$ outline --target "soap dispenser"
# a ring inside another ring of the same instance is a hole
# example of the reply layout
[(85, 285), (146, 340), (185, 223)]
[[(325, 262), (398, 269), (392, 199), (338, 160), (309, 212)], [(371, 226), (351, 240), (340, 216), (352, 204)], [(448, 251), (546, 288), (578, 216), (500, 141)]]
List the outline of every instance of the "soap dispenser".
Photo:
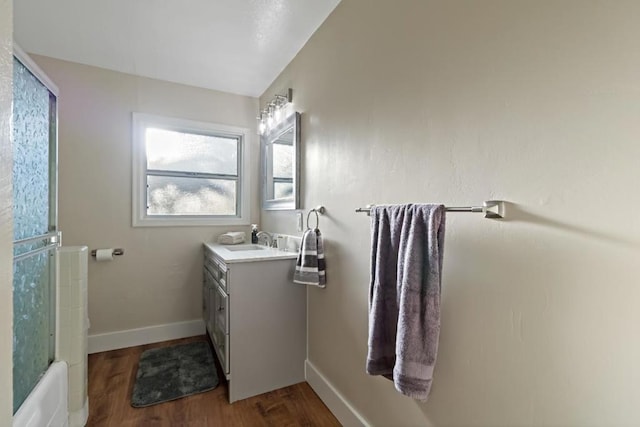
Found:
[(257, 224), (253, 224), (251, 225), (252, 229), (251, 236), (251, 240), (252, 244), (257, 244), (258, 242), (258, 226)]

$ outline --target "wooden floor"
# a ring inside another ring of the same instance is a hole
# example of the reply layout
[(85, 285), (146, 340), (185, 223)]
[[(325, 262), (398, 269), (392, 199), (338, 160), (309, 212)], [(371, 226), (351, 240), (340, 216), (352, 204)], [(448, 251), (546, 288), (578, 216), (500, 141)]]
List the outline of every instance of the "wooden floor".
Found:
[(307, 383), (302, 383), (230, 404), (227, 397), (227, 383), (217, 365), (220, 383), (215, 390), (144, 408), (133, 408), (130, 404), (140, 354), (146, 349), (203, 340), (207, 341), (206, 336), (202, 336), (89, 355), (89, 404), (90, 412), (87, 426), (251, 426), (341, 426), (337, 420), (317, 396)]

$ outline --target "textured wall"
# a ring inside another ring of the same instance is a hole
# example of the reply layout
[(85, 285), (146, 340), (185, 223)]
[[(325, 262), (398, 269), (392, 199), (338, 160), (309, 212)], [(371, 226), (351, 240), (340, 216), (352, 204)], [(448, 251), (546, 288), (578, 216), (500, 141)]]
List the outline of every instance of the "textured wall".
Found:
[[(127, 75), (106, 70), (34, 55), (34, 59), (60, 88), (59, 111), (59, 215), (64, 245), (87, 245), (91, 249), (107, 247), (123, 247), (126, 254), (108, 263), (89, 262), (89, 313), (91, 324), (90, 335), (197, 319), (201, 316), (202, 253), (201, 245), (229, 227), (171, 227), (131, 228), (131, 112), (139, 112), (250, 128), (255, 128), (256, 99)], [(252, 133), (250, 142), (253, 170), (257, 169), (257, 137)], [(257, 195), (257, 174), (253, 174), (251, 189)], [(259, 212), (254, 209), (253, 220), (257, 219)], [(257, 199), (251, 201), (256, 207)]]
[(5, 385), (3, 391), (0, 395), (0, 425), (10, 425), (12, 416), (12, 387), (7, 386), (12, 384), (12, 316), (13, 312), (12, 295), (12, 244), (13, 238), (12, 215), (12, 198), (11, 177), (12, 167), (10, 134), (12, 91), (12, 73), (13, 61), (12, 56), (13, 4), (12, 0), (0, 0), (0, 384)]
[[(328, 209), (320, 224), (326, 241), (328, 288), (309, 290), (309, 359), (373, 425), (498, 426), (639, 426), (640, 339), (638, 335), (640, 288), (640, 167), (640, 81), (640, 4), (636, 1), (396, 1), (344, 0), (260, 100), (293, 86), (295, 107), (302, 113), (303, 208), (324, 204)], [(366, 376), (369, 218), (352, 210), (367, 203), (440, 202), (450, 205), (476, 204), (494, 198), (511, 201), (507, 221), (488, 220), (477, 214), (450, 213), (447, 218), (442, 301), (442, 328), (439, 355), (430, 401), (422, 404), (396, 393), (388, 380)], [(292, 212), (262, 212), (264, 228), (289, 233), (295, 232)]]

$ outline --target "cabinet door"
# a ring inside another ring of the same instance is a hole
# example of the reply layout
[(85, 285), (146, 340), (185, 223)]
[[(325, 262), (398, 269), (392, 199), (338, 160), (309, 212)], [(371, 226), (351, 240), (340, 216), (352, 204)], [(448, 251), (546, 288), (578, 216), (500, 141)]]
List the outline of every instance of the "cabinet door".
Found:
[(208, 289), (209, 295), (209, 299), (210, 303), (209, 312), (208, 323), (210, 326), (211, 333), (212, 332), (217, 329), (216, 320), (216, 313), (217, 313), (216, 309), (217, 305), (216, 296), (217, 291), (216, 290), (217, 286), (212, 286)]
[(229, 298), (227, 294), (219, 287), (217, 286), (215, 296), (215, 328), (225, 334), (229, 334), (229, 324), (228, 320), (229, 316)]
[(214, 327), (214, 314), (213, 316), (214, 308), (214, 295), (212, 292), (216, 287), (215, 281), (209, 271), (205, 267), (204, 272), (204, 276), (205, 278), (203, 288), (203, 319), (208, 330), (212, 331)]
[(202, 316), (206, 327), (209, 328), (210, 308), (209, 309), (210, 301), (210, 293), (208, 279), (206, 270), (204, 274), (204, 279), (202, 289)]
[(229, 335), (216, 328), (211, 335), (215, 350), (222, 368), (227, 376), (230, 372), (229, 347)]

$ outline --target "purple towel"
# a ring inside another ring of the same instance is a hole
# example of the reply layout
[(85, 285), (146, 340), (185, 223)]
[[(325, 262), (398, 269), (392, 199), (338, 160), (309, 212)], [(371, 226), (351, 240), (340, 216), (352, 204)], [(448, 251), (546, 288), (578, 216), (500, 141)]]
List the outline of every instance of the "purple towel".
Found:
[(368, 355), (366, 365), (367, 374), (382, 375), (393, 380), (396, 389), (403, 394), (419, 400), (427, 400), (431, 386), (437, 352), (440, 326), (440, 294), (445, 222), (445, 207), (441, 205), (410, 205), (378, 206), (371, 209), (371, 228), (372, 236)]

